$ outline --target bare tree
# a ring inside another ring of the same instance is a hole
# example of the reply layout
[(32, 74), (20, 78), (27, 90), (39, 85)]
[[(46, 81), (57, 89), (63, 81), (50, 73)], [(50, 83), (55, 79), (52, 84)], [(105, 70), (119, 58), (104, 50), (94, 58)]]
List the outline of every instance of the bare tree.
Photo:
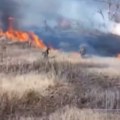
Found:
[[(119, 19), (119, 15), (120, 17), (118, 10), (119, 12), (120, 5), (120, 1), (110, 0), (93, 0), (96, 2), (101, 2), (107, 5), (108, 12), (108, 16), (110, 20), (117, 22), (120, 21)], [(102, 17), (104, 20), (104, 15), (102, 10), (97, 11), (99, 12), (99, 13)]]

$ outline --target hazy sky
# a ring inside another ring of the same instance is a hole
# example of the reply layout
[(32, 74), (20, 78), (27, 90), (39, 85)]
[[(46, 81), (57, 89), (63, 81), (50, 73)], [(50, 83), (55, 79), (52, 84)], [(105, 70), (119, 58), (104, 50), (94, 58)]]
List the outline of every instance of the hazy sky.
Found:
[[(37, 26), (41, 25), (43, 20), (45, 19), (52, 25), (54, 25), (56, 21), (56, 19), (60, 17), (64, 17), (70, 19), (77, 20), (83, 24), (85, 26), (89, 28), (93, 28), (94, 27), (100, 29), (103, 29), (103, 30), (111, 26), (111, 22), (108, 18), (108, 4), (99, 1), (110, 1), (108, 0), (22, 0), (20, 1), (19, 2), (21, 7), (21, 11), (23, 15), (23, 17), (22, 22), (24, 26), (28, 26), (32, 25), (33, 26)], [(101, 8), (104, 15), (104, 20), (103, 17), (98, 12)], [(104, 24), (106, 24), (106, 27), (104, 28)], [(117, 1), (118, 0), (114, 0), (113, 2)], [(102, 27), (100, 28), (100, 26), (103, 26), (103, 28)]]
[[(61, 17), (63, 17), (67, 19), (77, 20), (77, 21), (85, 26), (90, 28), (93, 27), (98, 27), (103, 25), (104, 26), (103, 24), (105, 24), (108, 26), (110, 26), (111, 22), (114, 22), (109, 20), (108, 17), (108, 4), (99, 1), (111, 1), (109, 0), (18, 0), (0, 0), (0, 16), (4, 25), (7, 25), (8, 18), (9, 16), (13, 16), (16, 20), (20, 26), (37, 26), (39, 27), (42, 23), (42, 22), (45, 18), (49, 23), (51, 26), (55, 24), (57, 19), (58, 19)], [(103, 16), (97, 11), (102, 10), (102, 12)], [(114, 2), (120, 0), (111, 0)], [(104, 20), (103, 18), (104, 15)]]
[[(97, 10), (101, 7), (100, 3), (92, 2), (94, 0), (33, 0), (23, 0), (21, 1), (22, 7), (22, 11), (24, 15), (24, 23), (29, 24), (39, 24), (40, 21), (45, 18), (49, 20), (53, 20), (59, 17), (60, 16), (66, 17), (67, 18), (74, 19), (87, 22), (90, 21), (91, 17), (93, 19), (97, 19), (93, 17), (96, 15)], [(98, 15), (97, 17), (98, 17), (102, 17)], [(100, 19), (102, 18), (98, 18)]]

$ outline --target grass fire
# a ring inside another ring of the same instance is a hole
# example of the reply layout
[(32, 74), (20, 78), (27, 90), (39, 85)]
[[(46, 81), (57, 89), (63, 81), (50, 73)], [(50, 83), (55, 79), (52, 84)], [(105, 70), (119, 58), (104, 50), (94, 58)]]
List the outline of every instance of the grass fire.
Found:
[(14, 18), (10, 17), (8, 18), (9, 22), (8, 20), (9, 23), (8, 30), (4, 32), (2, 31), (4, 30), (0, 29), (0, 36), (4, 36), (9, 40), (23, 42), (30, 42), (36, 46), (36, 47), (44, 49), (42, 48), (46, 48), (46, 46), (40, 38), (39, 40), (39, 37), (35, 34), (32, 32), (25, 32), (17, 30), (15, 30), (13, 24), (14, 26), (13, 22), (14, 24)]
[(118, 12), (120, 3), (119, 4), (112, 0), (106, 1), (92, 0), (88, 2), (87, 0), (80, 1), (76, 0), (35, 0), (37, 1), (29, 0), (20, 1), (14, 0), (0, 0), (0, 120), (120, 120), (120, 41), (119, 22), (120, 20)]

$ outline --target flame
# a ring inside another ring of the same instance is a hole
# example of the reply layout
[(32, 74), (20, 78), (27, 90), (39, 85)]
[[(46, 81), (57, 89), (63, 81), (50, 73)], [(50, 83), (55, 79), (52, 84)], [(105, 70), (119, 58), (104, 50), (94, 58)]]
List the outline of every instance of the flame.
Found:
[(29, 33), (31, 37), (31, 39), (35, 45), (37, 47), (42, 48), (46, 48), (46, 47), (42, 40), (38, 39), (40, 38), (32, 32)]
[(33, 43), (36, 47), (44, 49), (42, 48), (46, 48), (46, 46), (43, 42), (35, 33), (31, 32), (25, 32), (17, 30), (15, 30), (13, 26), (14, 18), (10, 17), (9, 17), (8, 21), (9, 19), (9, 26), (7, 31), (3, 32), (2, 28), (1, 30), (0, 28), (0, 36), (4, 36), (10, 40), (22, 42), (32, 42), (32, 45)]

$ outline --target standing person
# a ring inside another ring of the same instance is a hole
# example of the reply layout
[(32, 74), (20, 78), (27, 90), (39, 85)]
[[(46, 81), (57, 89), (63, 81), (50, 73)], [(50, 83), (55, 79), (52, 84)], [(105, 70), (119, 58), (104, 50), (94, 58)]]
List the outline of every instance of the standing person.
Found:
[(80, 53), (81, 57), (84, 57), (86, 53), (86, 49), (85, 46), (81, 46), (80, 49)]
[(47, 60), (50, 52), (50, 48), (48, 47), (44, 53), (43, 51), (43, 55), (46, 60), (47, 57)]

